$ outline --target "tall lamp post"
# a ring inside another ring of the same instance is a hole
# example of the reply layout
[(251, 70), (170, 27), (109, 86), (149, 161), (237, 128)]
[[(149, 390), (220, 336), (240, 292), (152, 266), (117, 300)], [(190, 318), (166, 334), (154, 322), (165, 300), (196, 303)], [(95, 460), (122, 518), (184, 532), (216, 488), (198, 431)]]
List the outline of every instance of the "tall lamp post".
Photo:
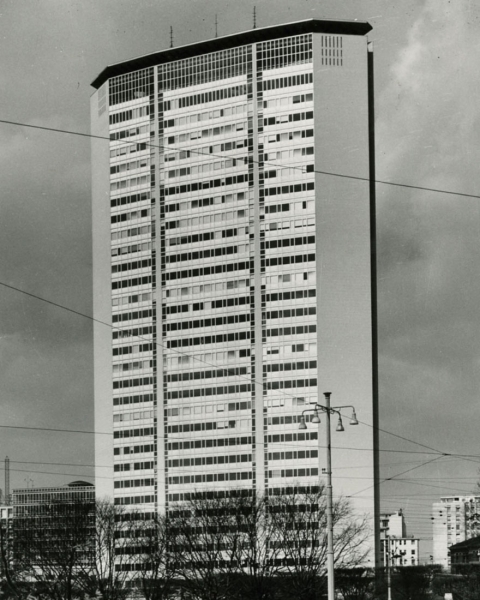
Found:
[(341, 409), (350, 408), (352, 409), (351, 425), (359, 425), (353, 405), (348, 405), (336, 407), (331, 407), (330, 400), (331, 396), (331, 392), (324, 392), (325, 401), (325, 405), (317, 403), (313, 408), (304, 410), (301, 416), (299, 427), (301, 429), (307, 429), (305, 417), (305, 412), (314, 412), (311, 422), (317, 424), (321, 423), (319, 413), (324, 413), (326, 417), (327, 464), (327, 567), (328, 589), (328, 600), (335, 600), (334, 567), (333, 532), (333, 510), (332, 487), (331, 448), (330, 415), (338, 414), (338, 423), (335, 431), (343, 432), (344, 430), (341, 413)]

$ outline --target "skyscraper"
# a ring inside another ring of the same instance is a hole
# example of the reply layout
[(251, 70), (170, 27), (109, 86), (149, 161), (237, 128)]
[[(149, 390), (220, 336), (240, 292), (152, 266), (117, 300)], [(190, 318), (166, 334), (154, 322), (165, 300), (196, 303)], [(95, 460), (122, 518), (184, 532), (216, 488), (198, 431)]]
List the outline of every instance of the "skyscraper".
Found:
[(302, 411), (323, 400), (322, 391), (331, 391), (333, 405), (355, 405), (361, 425), (333, 438), (334, 492), (351, 496), (359, 513), (378, 513), (375, 488), (377, 399), (374, 234), (373, 56), (365, 38), (371, 26), (360, 22), (310, 20), (259, 29), (166, 50), (106, 67), (94, 81), (91, 107), (93, 186), (95, 393), (97, 492), (146, 512), (168, 509), (169, 503), (184, 499), (193, 491), (226, 493), (241, 487), (269, 493), (295, 486), (315, 486), (326, 464), (324, 429), (311, 425), (305, 432), (297, 429)]

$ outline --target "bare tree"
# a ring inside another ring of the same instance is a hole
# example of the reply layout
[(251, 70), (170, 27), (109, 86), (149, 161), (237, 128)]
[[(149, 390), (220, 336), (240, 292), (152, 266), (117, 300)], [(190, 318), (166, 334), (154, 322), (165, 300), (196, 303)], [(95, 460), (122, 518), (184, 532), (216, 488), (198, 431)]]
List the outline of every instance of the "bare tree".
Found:
[(172, 550), (175, 554), (175, 566), (187, 595), (202, 600), (224, 600), (232, 596), (238, 577), (240, 554), (241, 533), (237, 528), (237, 520), (235, 512), (235, 504), (230, 497), (205, 497), (201, 494), (194, 494), (190, 500), (177, 506), (169, 512)]
[[(271, 544), (272, 548), (281, 549), (281, 555), (275, 559), (281, 566), (283, 586), (288, 596), (315, 599), (326, 582), (327, 534), (326, 501), (325, 489), (322, 485), (312, 490), (300, 490), (296, 488), (285, 490), (280, 494), (269, 498), (268, 504), (275, 526)], [(350, 504), (342, 499), (334, 503), (333, 510), (334, 538), (334, 561), (337, 568), (349, 568), (362, 565), (368, 553), (366, 543), (369, 533), (366, 519), (354, 520)]]
[(89, 594), (99, 596), (104, 600), (122, 600), (127, 596), (130, 582), (134, 576), (136, 562), (139, 551), (137, 540), (137, 521), (144, 517), (135, 511), (128, 512), (123, 506), (114, 505), (109, 501), (105, 500), (96, 502), (94, 543), (95, 551), (95, 560), (92, 568), (85, 572), (85, 579), (89, 581)]
[(150, 519), (137, 521), (137, 527), (135, 527), (136, 547), (137, 552), (136, 559), (136, 569), (134, 581), (135, 586), (146, 600), (165, 600), (170, 597), (175, 589), (175, 561), (172, 552), (170, 534), (170, 524), (168, 519), (159, 515), (153, 515)]

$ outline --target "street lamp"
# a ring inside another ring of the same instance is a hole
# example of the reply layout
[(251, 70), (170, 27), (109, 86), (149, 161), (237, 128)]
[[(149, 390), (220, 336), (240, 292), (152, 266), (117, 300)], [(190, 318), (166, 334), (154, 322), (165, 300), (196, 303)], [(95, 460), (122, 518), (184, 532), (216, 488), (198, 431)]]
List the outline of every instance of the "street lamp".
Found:
[(331, 451), (330, 417), (333, 413), (338, 415), (338, 421), (336, 431), (344, 431), (340, 409), (352, 408), (352, 416), (350, 422), (351, 425), (358, 425), (354, 407), (350, 405), (335, 407), (331, 407), (330, 402), (331, 392), (324, 392), (325, 401), (325, 405), (317, 403), (313, 408), (302, 411), (299, 427), (301, 429), (307, 429), (304, 413), (309, 412), (313, 412), (312, 423), (320, 424), (320, 418), (319, 413), (325, 413), (326, 417), (327, 453), (327, 559), (328, 595), (328, 600), (335, 600), (334, 569), (333, 534), (333, 515), (332, 484)]

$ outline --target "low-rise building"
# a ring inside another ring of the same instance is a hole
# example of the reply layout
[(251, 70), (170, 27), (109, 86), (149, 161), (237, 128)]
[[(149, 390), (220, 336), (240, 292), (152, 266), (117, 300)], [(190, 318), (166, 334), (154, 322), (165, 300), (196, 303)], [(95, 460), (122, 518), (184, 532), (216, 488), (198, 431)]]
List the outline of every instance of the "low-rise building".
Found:
[(480, 567), (480, 536), (478, 537), (472, 538), (451, 546), (450, 549), (451, 570), (453, 574), (461, 573), (463, 568), (466, 566), (470, 567), (473, 566)]
[(392, 513), (382, 513), (380, 516), (380, 552), (381, 566), (408, 566), (414, 566), (419, 564), (419, 539), (412, 536), (407, 538), (407, 532), (406, 525), (402, 509)]

